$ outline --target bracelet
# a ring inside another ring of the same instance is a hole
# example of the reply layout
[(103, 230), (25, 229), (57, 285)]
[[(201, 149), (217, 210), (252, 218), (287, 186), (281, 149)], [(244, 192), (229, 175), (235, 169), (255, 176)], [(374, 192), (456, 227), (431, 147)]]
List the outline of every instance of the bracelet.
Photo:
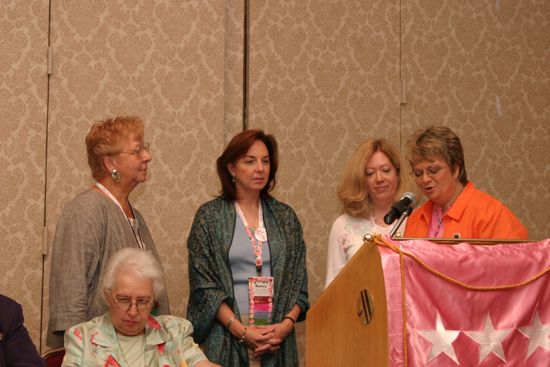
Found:
[(231, 325), (236, 319), (236, 317), (234, 316), (232, 316), (226, 325), (226, 329), (228, 329), (228, 331)]
[(244, 327), (241, 338), (240, 337), (239, 343), (244, 343), (247, 329), (247, 326), (244, 326)]
[(293, 325), (296, 323), (296, 319), (295, 321), (291, 316), (286, 315), (288, 316), (283, 317), (283, 319), (281, 320), (283, 320), (287, 319), (291, 321)]

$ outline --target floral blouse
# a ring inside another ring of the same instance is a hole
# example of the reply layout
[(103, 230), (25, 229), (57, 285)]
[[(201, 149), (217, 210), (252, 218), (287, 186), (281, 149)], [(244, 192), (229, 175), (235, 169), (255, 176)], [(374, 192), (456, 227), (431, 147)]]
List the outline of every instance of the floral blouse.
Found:
[[(150, 316), (145, 330), (145, 347), (144, 356), (145, 366), (178, 367), (192, 367), (198, 362), (207, 358), (192, 338), (193, 327), (189, 321), (175, 316)], [(62, 366), (93, 366), (132, 367), (126, 365), (124, 357), (116, 337), (115, 331), (108, 313), (86, 322), (76, 325), (67, 330), (65, 334), (65, 355)]]

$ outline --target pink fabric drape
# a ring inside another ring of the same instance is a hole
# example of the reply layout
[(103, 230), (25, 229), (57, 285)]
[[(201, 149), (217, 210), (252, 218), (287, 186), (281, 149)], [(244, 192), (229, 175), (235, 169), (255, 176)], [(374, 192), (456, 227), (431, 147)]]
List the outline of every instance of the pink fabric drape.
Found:
[[(407, 324), (408, 366), (435, 366), (439, 367), (456, 366), (550, 366), (550, 273), (524, 286), (507, 290), (481, 291), (465, 289), (429, 272), (412, 259), (405, 255), (405, 283)], [(440, 245), (425, 241), (392, 242), (389, 238), (385, 240), (418, 257), (433, 269), (468, 285), (493, 287), (523, 282), (550, 268), (550, 240), (533, 243), (509, 244), (483, 246), (464, 243), (456, 245)], [(388, 248), (380, 247), (388, 305), (389, 341), (390, 366), (404, 366), (401, 278), (400, 272), (399, 255)]]

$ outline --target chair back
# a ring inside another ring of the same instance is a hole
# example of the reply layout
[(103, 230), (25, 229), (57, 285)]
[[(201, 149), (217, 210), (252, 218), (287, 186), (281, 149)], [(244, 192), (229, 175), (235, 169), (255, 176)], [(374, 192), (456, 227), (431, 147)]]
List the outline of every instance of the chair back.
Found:
[(63, 364), (62, 363), (65, 353), (65, 351), (63, 347), (58, 348), (46, 351), (46, 352), (42, 354), (42, 358), (46, 361), (46, 367), (59, 367)]

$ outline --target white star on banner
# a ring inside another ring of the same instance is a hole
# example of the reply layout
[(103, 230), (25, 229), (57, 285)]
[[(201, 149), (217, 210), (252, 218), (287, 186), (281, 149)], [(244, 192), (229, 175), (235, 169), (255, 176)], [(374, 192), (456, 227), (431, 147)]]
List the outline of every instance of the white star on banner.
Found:
[(526, 359), (539, 347), (543, 348), (550, 351), (550, 324), (541, 324), (538, 311), (534, 315), (532, 326), (518, 327), (519, 331), (527, 337), (529, 338), (528, 353)]
[(436, 313), (436, 326), (435, 330), (419, 330), (418, 332), (427, 340), (432, 343), (430, 354), (425, 362), (427, 364), (441, 353), (445, 354), (458, 364), (458, 362), (455, 351), (452, 344), (458, 336), (460, 332), (459, 330), (446, 330), (442, 323), (439, 313)]
[(485, 321), (484, 330), (480, 331), (464, 331), (465, 334), (478, 343), (481, 346), (479, 362), (483, 361), (490, 353), (494, 354), (504, 362), (507, 362), (504, 353), (501, 342), (508, 334), (515, 329), (510, 329), (494, 330), (489, 314), (487, 314)]

